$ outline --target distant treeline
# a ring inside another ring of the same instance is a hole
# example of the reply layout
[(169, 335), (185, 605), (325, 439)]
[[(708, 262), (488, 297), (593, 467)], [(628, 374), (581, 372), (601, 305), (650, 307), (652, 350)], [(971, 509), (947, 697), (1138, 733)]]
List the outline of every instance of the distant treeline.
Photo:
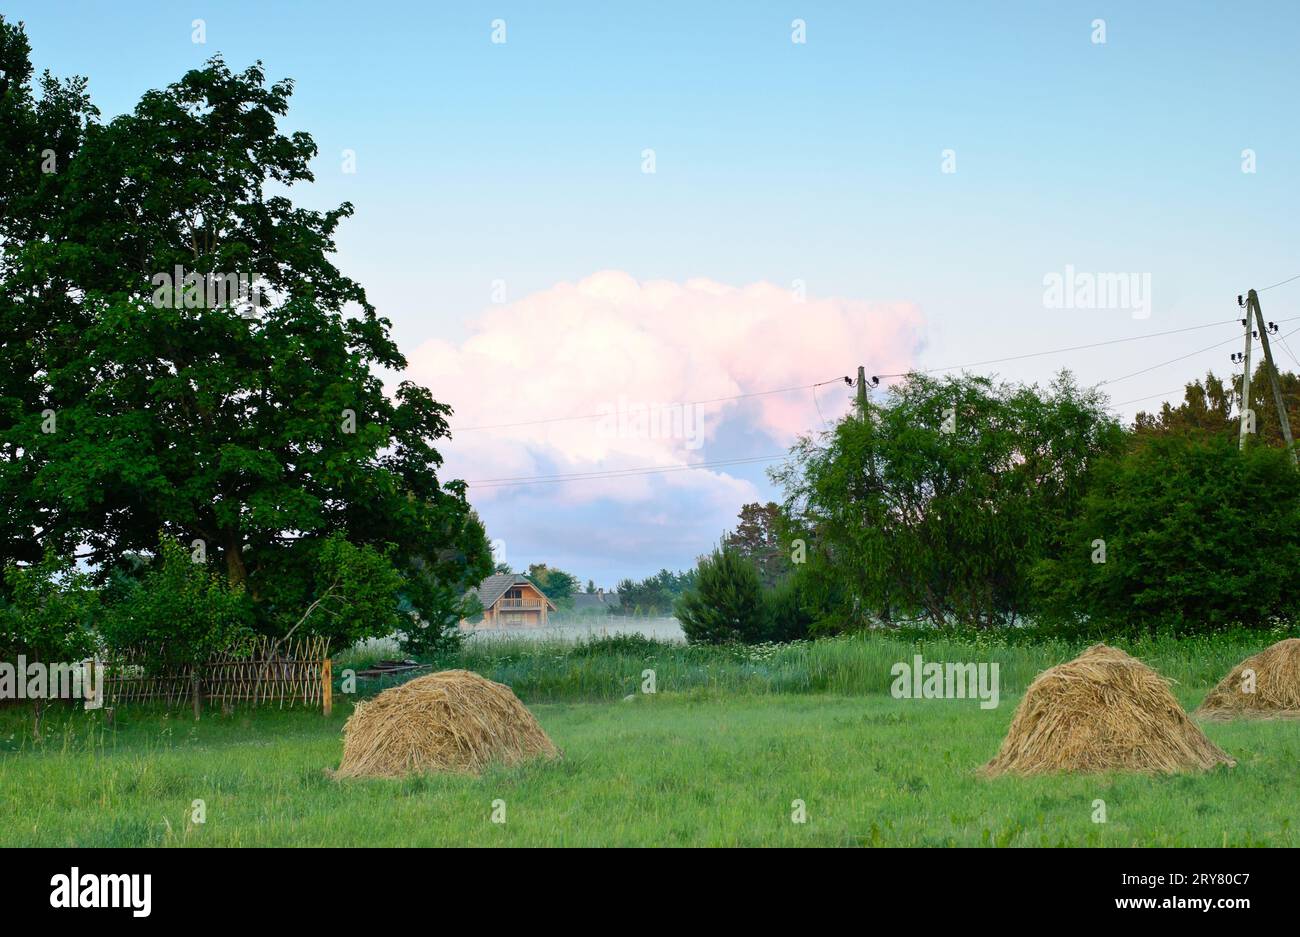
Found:
[(660, 616), (672, 614), (675, 601), (695, 583), (695, 571), (677, 572), (661, 569), (658, 573), (639, 581), (625, 579), (619, 582), (617, 589), (619, 599), (616, 614)]

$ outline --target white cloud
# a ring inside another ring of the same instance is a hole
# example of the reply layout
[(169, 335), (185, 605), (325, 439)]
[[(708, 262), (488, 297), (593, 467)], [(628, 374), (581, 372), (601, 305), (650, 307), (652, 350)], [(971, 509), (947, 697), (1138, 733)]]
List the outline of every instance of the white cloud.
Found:
[[(462, 344), (430, 341), (410, 352), (407, 375), (454, 408), (453, 439), (439, 445), (448, 462), (442, 475), (475, 480), (707, 462), (784, 452), (797, 434), (821, 426), (811, 392), (807, 389), (669, 410), (672, 405), (805, 385), (854, 373), (857, 363), (882, 373), (907, 370), (919, 343), (920, 312), (911, 304), (810, 297), (799, 303), (790, 291), (765, 282), (737, 288), (705, 279), (639, 282), (625, 272), (604, 271), (483, 311), (469, 326), (471, 334)], [(761, 497), (754, 483), (721, 468), (516, 487), (471, 487), (471, 500), (485, 514), (492, 536), (505, 536), (506, 505), (525, 503), (556, 509), (603, 505), (607, 510), (627, 512), (616, 524), (707, 526), (712, 532), (696, 551), (706, 548), (732, 522), (741, 503)], [(841, 383), (819, 388), (820, 407), (828, 420), (843, 412), (851, 391)], [(601, 417), (475, 430), (469, 428), (593, 414)], [(645, 539), (630, 530), (616, 539), (629, 551)]]

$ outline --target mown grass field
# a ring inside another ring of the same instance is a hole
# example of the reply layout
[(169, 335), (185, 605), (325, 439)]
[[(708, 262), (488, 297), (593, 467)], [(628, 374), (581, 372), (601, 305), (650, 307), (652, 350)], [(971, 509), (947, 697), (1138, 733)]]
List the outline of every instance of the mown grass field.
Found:
[[(889, 695), (889, 667), (917, 650), (911, 642), (854, 638), (781, 649), (730, 650), (666, 647), (499, 646), (468, 649), (457, 662), (513, 684), (566, 755), (561, 762), (490, 771), (485, 777), (335, 782), (324, 771), (338, 762), (347, 702), (329, 719), (308, 711), (210, 713), (198, 724), (184, 714), (120, 709), (111, 728), (96, 714), (62, 710), (48, 719), (43, 743), (32, 743), (25, 711), (0, 710), (0, 844), (102, 846), (435, 845), (1100, 845), (1299, 845), (1294, 774), (1300, 759), (1300, 722), (1206, 724), (1206, 733), (1239, 761), (1235, 768), (1165, 779), (1126, 775), (983, 780), (974, 771), (995, 753), (1023, 688), (1038, 670), (1071, 656), (1075, 647), (933, 643), (918, 648), (929, 659), (1002, 662), (1002, 703), (996, 710), (981, 710), (973, 700), (896, 700)], [(1127, 645), (1177, 682), (1176, 693), (1189, 710), (1232, 664), (1278, 637), (1241, 644), (1228, 641), (1153, 642), (1145, 647)], [(643, 668), (655, 669), (659, 693), (622, 700), (639, 686)], [(189, 823), (193, 800), (206, 801), (206, 823)], [(806, 803), (807, 823), (791, 822), (794, 800)], [(505, 823), (492, 823), (493, 801), (505, 801)], [(1097, 799), (1106, 803), (1107, 823), (1092, 822)]]

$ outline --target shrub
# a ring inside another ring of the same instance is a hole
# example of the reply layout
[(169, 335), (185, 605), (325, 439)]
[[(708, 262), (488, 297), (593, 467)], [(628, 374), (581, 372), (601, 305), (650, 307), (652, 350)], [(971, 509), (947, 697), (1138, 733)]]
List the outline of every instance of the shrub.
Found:
[(787, 642), (806, 639), (810, 636), (814, 620), (814, 616), (805, 596), (805, 584), (798, 573), (785, 577), (773, 587), (764, 591), (763, 596), (767, 626), (766, 635), (768, 641)]
[(201, 713), (202, 690), (198, 665), (209, 659), (215, 652), (234, 648), (251, 634), (251, 607), (242, 587), (231, 587), (205, 564), (193, 562), (189, 553), (173, 538), (162, 539), (155, 564), (141, 579), (121, 585), (121, 598), (105, 613), (102, 631), (111, 648), (130, 649), (143, 656), (140, 661), (150, 672), (163, 672), (189, 665), (192, 669), (192, 690), (195, 718)]
[(391, 548), (382, 549), (366, 544), (352, 544), (340, 534), (333, 534), (322, 541), (316, 565), (315, 597), (295, 625), (305, 633), (329, 636), (339, 645), (349, 646), (365, 638), (388, 636), (398, 625), (398, 595), (404, 581), (390, 560)]
[(85, 574), (76, 571), (72, 560), (47, 551), (40, 563), (25, 567), (10, 563), (3, 571), (3, 597), (0, 601), (0, 652), (7, 658), (22, 654), (33, 660), (46, 663), (69, 662), (89, 653), (93, 648), (91, 621), (98, 603), (98, 597)]
[(731, 550), (716, 550), (709, 556), (701, 558), (697, 567), (694, 586), (677, 601), (675, 611), (689, 643), (720, 644), (734, 642), (750, 643), (764, 639), (767, 629), (767, 610), (764, 603), (759, 575), (753, 564)]
[(431, 622), (421, 617), (404, 598), (400, 604), (399, 612), (406, 617), (395, 636), (400, 650), (404, 654), (427, 660), (444, 660), (458, 651), (463, 641), (463, 635), (457, 625), (461, 619), (475, 619), (483, 615), (483, 607), (475, 594), (461, 597), (459, 607), (448, 600), (443, 607), (460, 610), (450, 612), (442, 620)]
[(672, 646), (638, 633), (624, 633), (592, 638), (577, 644), (568, 653), (569, 658), (587, 658), (614, 655), (646, 657), (663, 651)]
[[(90, 626), (98, 604), (98, 596), (85, 575), (75, 570), (73, 561), (47, 551), (40, 563), (25, 567), (10, 563), (3, 572), (3, 598), (0, 602), (0, 654), (6, 660), (15, 660), (20, 655), (46, 664), (75, 663), (93, 650), (94, 642)], [(39, 738), (42, 700), (35, 701), (35, 733)]]

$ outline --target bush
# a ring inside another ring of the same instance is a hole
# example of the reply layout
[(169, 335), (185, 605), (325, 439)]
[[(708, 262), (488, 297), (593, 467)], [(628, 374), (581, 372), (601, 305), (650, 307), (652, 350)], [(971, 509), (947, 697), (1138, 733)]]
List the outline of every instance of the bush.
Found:
[(767, 626), (766, 635), (768, 641), (785, 642), (807, 639), (812, 631), (814, 616), (805, 596), (805, 584), (798, 573), (785, 577), (772, 588), (764, 591), (763, 596)]
[(256, 607), (258, 631), (274, 636), (311, 635), (328, 637), (333, 647), (347, 647), (366, 638), (389, 636), (404, 622), (399, 613), (399, 591), (405, 583), (391, 560), (396, 550), (390, 545), (355, 544), (339, 532), (318, 538), (301, 538), (273, 561), (264, 561), (267, 572), (256, 584), (259, 591)]
[(404, 597), (399, 604), (399, 613), (404, 621), (394, 636), (402, 654), (428, 661), (442, 661), (455, 654), (462, 646), (464, 635), (459, 627), (459, 620), (472, 620), (482, 617), (484, 609), (476, 594), (468, 593), (460, 598), (458, 606), (449, 600), (440, 604), (451, 610), (445, 617), (433, 622), (423, 619)]
[(350, 646), (366, 638), (388, 636), (399, 625), (398, 598), (404, 581), (390, 560), (391, 548), (380, 549), (368, 544), (353, 544), (340, 534), (333, 534), (322, 541), (315, 572), (315, 598), (293, 627), (301, 627), (302, 633), (328, 636), (338, 646)]
[(23, 654), (32, 660), (47, 663), (69, 663), (85, 656), (94, 649), (91, 622), (98, 604), (98, 597), (85, 574), (75, 571), (73, 560), (59, 557), (47, 551), (40, 563), (25, 568), (12, 563), (3, 570), (3, 597), (0, 601), (0, 653), (7, 659)]
[(200, 714), (202, 691), (197, 666), (219, 651), (233, 649), (251, 635), (252, 609), (242, 587), (231, 587), (205, 564), (196, 563), (176, 539), (163, 538), (155, 565), (138, 580), (121, 585), (121, 598), (105, 613), (102, 631), (110, 646), (144, 655), (140, 661), (150, 672), (165, 672), (184, 666), (193, 666), (192, 688), (195, 717)]
[(647, 657), (662, 651), (669, 646), (663, 642), (638, 633), (624, 633), (592, 638), (577, 644), (568, 653), (568, 657), (578, 659), (614, 655)]
[(1185, 634), (1221, 631), (1236, 626), (1259, 630), (1300, 614), (1300, 597), (1288, 581), (1300, 563), (1300, 477), (1284, 451), (1255, 445), (1241, 454), (1232, 440), (1174, 435), (1141, 439), (1125, 454), (1101, 462), (1077, 517), (1065, 525), (1060, 557), (1038, 563), (1032, 574), (1042, 621), (1085, 627), (1089, 630)]
[(731, 550), (716, 550), (709, 556), (701, 559), (697, 567), (694, 586), (677, 600), (675, 612), (689, 643), (716, 644), (736, 642), (750, 643), (764, 640), (767, 632), (767, 610), (764, 602), (759, 574), (751, 562)]
[[(3, 597), (0, 601), (0, 657), (17, 663), (16, 658), (21, 654), (32, 661), (47, 664), (72, 664), (92, 652), (94, 645), (90, 624), (100, 602), (86, 575), (76, 571), (72, 559), (58, 557), (48, 549), (40, 563), (24, 568), (11, 563), (3, 571)], [(42, 700), (35, 699), (35, 735), (40, 736)]]

